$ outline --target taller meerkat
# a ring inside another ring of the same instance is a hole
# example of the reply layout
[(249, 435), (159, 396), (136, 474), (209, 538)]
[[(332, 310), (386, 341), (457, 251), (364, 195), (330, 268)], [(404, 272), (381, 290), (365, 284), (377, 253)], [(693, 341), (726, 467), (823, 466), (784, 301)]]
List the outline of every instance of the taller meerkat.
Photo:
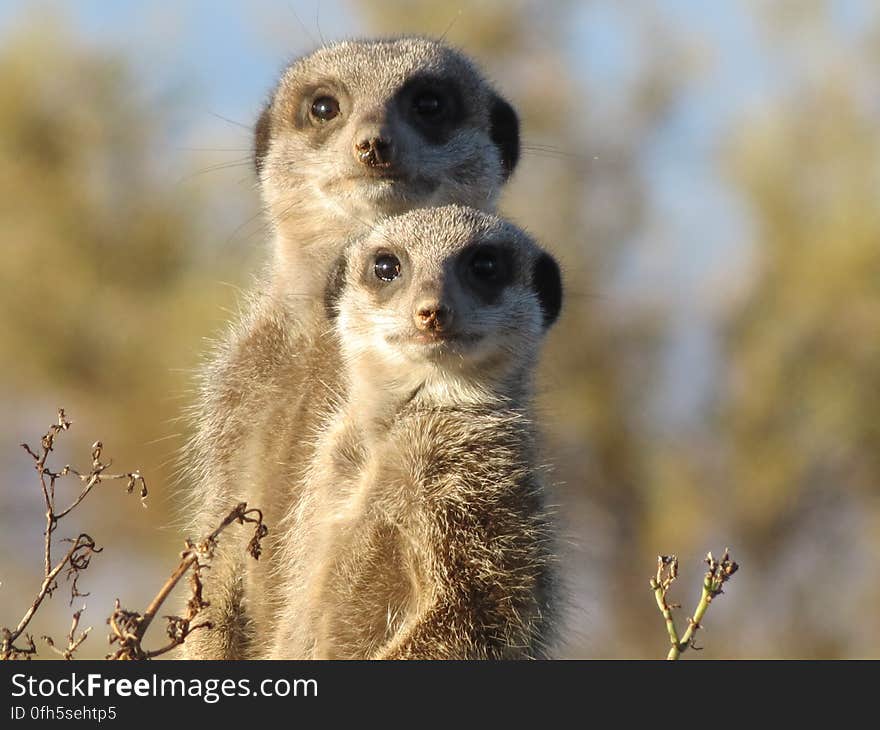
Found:
[(195, 631), (185, 644), (186, 657), (231, 659), (265, 656), (284, 597), (278, 587), (276, 559), (285, 540), (284, 530), (275, 529), (294, 501), (314, 452), (316, 436), (333, 400), (340, 396), (338, 348), (329, 332), (324, 296), (330, 271), (348, 241), (372, 228), (379, 219), (415, 208), (452, 203), (493, 211), (501, 187), (515, 168), (519, 155), (519, 125), (516, 113), (463, 54), (436, 40), (411, 38), (333, 43), (295, 62), (285, 70), (255, 128), (254, 159), (264, 203), (275, 239), (270, 269), (239, 322), (234, 323), (203, 372), (195, 434), (184, 455), (190, 500), (187, 514), (194, 535), (206, 534), (240, 500), (262, 509), (270, 529), (259, 564), (247, 559), (243, 541), (231, 536), (220, 542), (206, 586), (207, 616), (214, 629)]

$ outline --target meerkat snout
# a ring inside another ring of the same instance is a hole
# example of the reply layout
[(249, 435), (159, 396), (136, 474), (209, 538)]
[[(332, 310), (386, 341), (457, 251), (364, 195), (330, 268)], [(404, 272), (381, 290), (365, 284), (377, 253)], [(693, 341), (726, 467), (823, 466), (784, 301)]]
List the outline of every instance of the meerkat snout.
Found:
[(453, 312), (450, 306), (440, 301), (436, 297), (420, 300), (415, 309), (414, 320), (417, 329), (425, 333), (440, 334), (447, 332), (451, 328), (453, 317)]
[(369, 168), (387, 169), (392, 167), (393, 163), (394, 144), (389, 132), (373, 126), (360, 130), (355, 136), (354, 150), (356, 159)]

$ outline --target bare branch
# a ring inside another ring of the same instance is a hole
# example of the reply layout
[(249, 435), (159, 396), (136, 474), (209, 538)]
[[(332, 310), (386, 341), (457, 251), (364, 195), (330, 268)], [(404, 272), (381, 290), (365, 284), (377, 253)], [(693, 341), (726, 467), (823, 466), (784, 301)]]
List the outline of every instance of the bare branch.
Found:
[[(123, 609), (117, 598), (114, 610), (106, 622), (111, 626), (110, 644), (119, 643), (119, 648), (106, 657), (115, 660), (140, 660), (153, 658), (169, 651), (184, 643), (188, 635), (199, 629), (212, 627), (209, 622), (193, 623), (199, 612), (209, 604), (202, 597), (201, 571), (208, 565), (214, 554), (220, 534), (232, 523), (256, 525), (254, 534), (248, 545), (248, 553), (257, 560), (261, 552), (261, 540), (269, 531), (263, 523), (262, 511), (248, 508), (246, 503), (240, 503), (225, 517), (214, 531), (196, 544), (187, 540), (178, 565), (146, 609), (143, 614)], [(180, 580), (189, 571), (191, 595), (185, 616), (164, 616), (168, 622), (166, 630), (170, 642), (156, 650), (145, 650), (142, 645), (147, 630), (163, 604)]]
[(678, 560), (676, 556), (658, 556), (658, 565), (656, 575), (649, 581), (658, 606), (664, 618), (671, 646), (666, 659), (675, 660), (689, 648), (700, 650), (694, 643), (697, 631), (702, 627), (701, 621), (712, 600), (723, 592), (722, 587), (739, 568), (738, 564), (730, 557), (729, 550), (725, 549), (721, 560), (714, 559), (710, 551), (705, 560), (709, 568), (705, 576), (700, 600), (692, 616), (688, 618), (688, 628), (680, 639), (673, 620), (672, 610), (679, 605), (668, 603), (667, 598), (668, 591), (678, 575)]
[[(59, 471), (54, 471), (47, 466), (48, 457), (54, 449), (59, 433), (69, 430), (72, 422), (67, 419), (64, 409), (59, 409), (57, 422), (51, 425), (40, 441), (40, 447), (36, 449), (24, 444), (20, 445), (32, 459), (38, 475), (45, 508), (43, 578), (36, 595), (15, 629), (0, 628), (0, 660), (30, 657), (37, 652), (32, 637), (26, 634), (27, 646), (18, 648), (15, 643), (24, 632), (45, 598), (52, 595), (57, 586), (57, 578), (62, 571), (66, 571), (66, 576), (71, 585), (71, 605), (76, 598), (88, 595), (79, 591), (78, 582), (81, 572), (88, 568), (93, 555), (101, 551), (92, 537), (84, 533), (73, 539), (65, 539), (72, 544), (61, 560), (53, 565), (52, 554), (54, 533), (60, 521), (77, 507), (95, 486), (106, 480), (126, 480), (129, 494), (139, 483), (141, 500), (147, 496), (146, 484), (138, 471), (122, 474), (105, 474), (110, 464), (101, 462), (102, 445), (99, 441), (92, 445), (91, 468), (88, 472), (79, 472), (66, 465)], [(74, 474), (83, 485), (78, 496), (65, 508), (59, 511), (56, 507), (56, 481)], [(49, 638), (43, 637), (50, 648), (69, 658), (87, 636), (88, 630), (75, 640), (72, 635), (79, 620), (80, 611), (74, 614), (74, 623), (66, 649), (59, 650)]]
[[(115, 474), (107, 473), (113, 462), (103, 460), (103, 444), (98, 440), (92, 445), (90, 470), (81, 472), (68, 465), (55, 472), (46, 464), (60, 433), (69, 429), (72, 424), (60, 408), (57, 420), (41, 439), (39, 449), (21, 444), (33, 461), (38, 474), (45, 507), (44, 564), (42, 581), (33, 601), (14, 629), (0, 628), (0, 659), (30, 659), (37, 651), (33, 638), (25, 631), (46, 597), (50, 597), (58, 586), (58, 577), (63, 571), (70, 583), (70, 601), (89, 595), (79, 591), (78, 579), (89, 566), (92, 556), (102, 551), (90, 535), (83, 533), (74, 539), (65, 539), (71, 545), (60, 560), (53, 562), (54, 534), (60, 521), (76, 509), (97, 486), (107, 480), (125, 481), (128, 494), (137, 489), (142, 501), (147, 497), (146, 483), (139, 471)], [(142, 614), (123, 609), (118, 599), (108, 622), (111, 628), (110, 643), (120, 647), (106, 658), (113, 659), (149, 659), (163, 654), (182, 644), (193, 631), (211, 627), (208, 621), (196, 622), (196, 617), (208, 604), (203, 598), (201, 572), (213, 557), (220, 534), (233, 523), (255, 525), (254, 533), (247, 547), (248, 553), (257, 560), (261, 555), (261, 539), (268, 533), (260, 509), (248, 509), (247, 503), (239, 503), (211, 533), (196, 543), (186, 541), (179, 564)], [(168, 596), (188, 572), (191, 593), (185, 616), (166, 616), (168, 641), (158, 649), (146, 650), (141, 646), (146, 633)], [(70, 660), (89, 635), (90, 627), (76, 634), (84, 607), (74, 613), (65, 648), (58, 646), (50, 636), (41, 637), (50, 650)], [(81, 485), (78, 493), (65, 508), (56, 507), (56, 481), (69, 476), (77, 477)], [(15, 644), (24, 635), (24, 643)]]

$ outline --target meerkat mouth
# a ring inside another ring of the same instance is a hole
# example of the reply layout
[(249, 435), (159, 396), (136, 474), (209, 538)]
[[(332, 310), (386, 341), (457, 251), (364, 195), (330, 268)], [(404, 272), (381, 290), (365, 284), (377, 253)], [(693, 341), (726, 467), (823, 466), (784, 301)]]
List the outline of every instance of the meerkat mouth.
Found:
[(436, 353), (452, 351), (461, 352), (469, 349), (476, 345), (483, 337), (471, 333), (455, 332), (446, 333), (440, 332), (425, 333), (420, 332), (396, 335), (389, 335), (386, 339), (391, 345), (403, 346), (423, 352)]
[(432, 194), (440, 182), (421, 177), (415, 177), (399, 170), (374, 170), (366, 171), (340, 178), (336, 184), (344, 189), (355, 190), (370, 197), (391, 197), (410, 200), (426, 198)]
[(374, 168), (346, 177), (346, 181), (355, 184), (381, 182), (394, 182), (407, 183), (411, 179), (408, 175), (400, 171), (388, 169)]

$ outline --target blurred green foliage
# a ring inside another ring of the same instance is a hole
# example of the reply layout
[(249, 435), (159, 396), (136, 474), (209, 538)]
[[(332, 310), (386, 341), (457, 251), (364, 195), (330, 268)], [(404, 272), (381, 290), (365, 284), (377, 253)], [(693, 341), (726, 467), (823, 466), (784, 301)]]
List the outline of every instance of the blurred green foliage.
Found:
[(0, 49), (0, 206), (3, 265), (0, 269), (0, 309), (3, 313), (0, 359), (4, 392), (32, 389), (74, 414), (110, 429), (126, 456), (145, 458), (143, 451), (129, 448), (169, 434), (169, 423), (179, 416), (190, 377), (180, 370), (195, 366), (201, 345), (195, 341), (216, 325), (218, 300), (212, 278), (222, 274), (204, 250), (203, 200), (156, 163), (156, 151), (162, 146), (163, 102), (145, 97), (123, 59), (83, 46), (52, 22), (29, 28), (10, 38)]
[[(880, 112), (877, 105), (876, 80), (880, 71), (877, 42), (880, 17), (853, 40), (834, 30), (834, 4), (818, 2), (794, 16), (771, 6), (765, 16), (794, 84), (790, 94), (749, 117), (729, 142), (726, 170), (746, 201), (752, 216), (755, 254), (747, 281), (721, 326), (727, 374), (718, 395), (719, 437), (726, 448), (720, 480), (727, 486), (732, 519), (754, 558), (803, 554), (810, 568), (790, 581), (791, 594), (820, 605), (793, 606), (789, 621), (799, 630), (779, 633), (776, 649), (786, 654), (876, 656), (880, 645), (880, 620), (859, 618), (861, 609), (878, 601), (880, 538), (880, 280)], [(757, 589), (771, 591), (778, 569), (760, 573)], [(813, 618), (828, 601), (828, 615), (820, 624)], [(815, 64), (816, 49), (824, 49), (823, 64)], [(850, 623), (864, 623), (858, 630), (848, 629)]]

